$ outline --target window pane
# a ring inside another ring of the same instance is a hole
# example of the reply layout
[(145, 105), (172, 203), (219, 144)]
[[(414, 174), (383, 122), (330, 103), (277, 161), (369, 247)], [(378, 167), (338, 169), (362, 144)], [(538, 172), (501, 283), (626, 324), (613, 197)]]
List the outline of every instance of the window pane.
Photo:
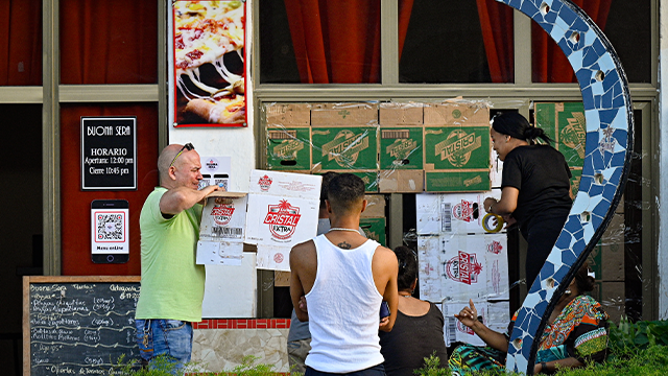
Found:
[[(412, 9), (403, 47), (400, 51), (400, 63), (399, 67), (400, 83), (478, 83), (483, 82), (510, 83), (514, 81), (513, 36), (513, 8), (493, 0), (461, 1), (421, 0), (399, 0), (400, 14), (413, 2)], [(400, 16), (399, 32), (403, 29), (401, 14)]]
[(5, 0), (0, 3), (0, 14), (4, 15), (4, 21), (0, 23), (0, 70), (0, 86), (29, 86), (42, 84), (42, 0)]
[(260, 0), (260, 25), (261, 83), (380, 83), (380, 0), (344, 0), (334, 1), (312, 0)]
[[(574, 0), (576, 4), (582, 8), (603, 31), (610, 41), (619, 56), (629, 81), (647, 83), (651, 82), (651, 9), (650, 0), (640, 0), (631, 2), (623, 0), (602, 1), (598, 0)], [(532, 46), (533, 82), (562, 83), (577, 82), (571, 66), (564, 54), (558, 46), (538, 24), (532, 23)]]
[(157, 33), (158, 2), (154, 0), (60, 0), (60, 11), (61, 84), (148, 84), (157, 82)]

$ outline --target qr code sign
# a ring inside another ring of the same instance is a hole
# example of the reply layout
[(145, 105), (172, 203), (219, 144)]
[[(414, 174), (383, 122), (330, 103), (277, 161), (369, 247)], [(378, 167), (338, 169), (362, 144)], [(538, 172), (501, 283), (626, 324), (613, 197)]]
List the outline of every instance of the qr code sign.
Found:
[(121, 242), (125, 241), (125, 213), (119, 212), (113, 212), (99, 213), (96, 213), (96, 242)]

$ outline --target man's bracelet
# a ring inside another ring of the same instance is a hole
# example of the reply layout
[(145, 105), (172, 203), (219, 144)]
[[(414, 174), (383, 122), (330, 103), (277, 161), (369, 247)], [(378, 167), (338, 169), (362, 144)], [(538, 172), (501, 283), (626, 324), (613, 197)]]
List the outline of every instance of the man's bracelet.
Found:
[(540, 369), (541, 373), (542, 373), (546, 371), (547, 371), (547, 367), (546, 362), (542, 362), (540, 363), (541, 367), (541, 371)]

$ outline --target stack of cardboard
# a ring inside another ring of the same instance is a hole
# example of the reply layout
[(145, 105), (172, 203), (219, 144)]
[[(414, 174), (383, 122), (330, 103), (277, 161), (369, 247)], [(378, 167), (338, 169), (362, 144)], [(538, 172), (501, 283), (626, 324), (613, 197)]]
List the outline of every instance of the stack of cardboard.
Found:
[(267, 168), (273, 170), (304, 172), (319, 174), (329, 171), (346, 172), (358, 175), (365, 181), (367, 192), (394, 193), (443, 192), (477, 192), (490, 190), (490, 169), (489, 106), (488, 102), (454, 99), (439, 103), (320, 103), (266, 104)]
[(500, 189), (478, 194), (416, 194), (420, 297), (426, 300), (442, 303), (442, 309), (446, 318), (445, 335), (446, 343), (457, 342), (464, 342), (481, 345), (482, 341), (465, 327), (459, 324), (453, 315), (469, 304), (469, 299), (473, 299), (484, 323), (490, 327), (502, 330), (509, 321), (509, 289), (506, 234), (502, 232), (495, 234), (487, 234), (482, 226), (484, 217), (483, 202), (486, 197), (500, 197)]
[(423, 103), (381, 103), (379, 111), (380, 124), (379, 151), (380, 168), (379, 189), (381, 193), (397, 193), (422, 192), (424, 188), (423, 155), (424, 151), (423, 144), (424, 140)]
[(367, 205), (366, 210), (362, 213), (360, 221), (360, 226), (363, 230), (367, 238), (372, 239), (380, 243), (382, 246), (386, 246), (386, 227), (385, 204), (385, 195), (366, 195)]
[(268, 170), (291, 171), (310, 171), (311, 165), (311, 153), (310, 146), (311, 142), (310, 115), (310, 105), (305, 103), (292, 103), (290, 104), (274, 104), (266, 107), (267, 123), (267, 166)]

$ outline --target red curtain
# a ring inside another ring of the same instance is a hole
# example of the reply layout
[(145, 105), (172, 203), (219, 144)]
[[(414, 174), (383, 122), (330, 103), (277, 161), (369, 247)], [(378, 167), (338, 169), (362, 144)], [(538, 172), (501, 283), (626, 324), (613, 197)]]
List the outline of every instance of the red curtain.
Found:
[[(301, 82), (306, 83), (380, 83), (380, 0), (340, 0), (336, 1), (320, 0), (285, 0), (287, 15)], [(401, 51), (405, 37), (413, 1), (414, 0), (402, 1), (400, 6), (399, 45)]]
[(513, 83), (514, 77), (513, 9), (511, 7), (493, 0), (476, 0), (477, 4), (479, 17), (484, 43), (492, 83)]
[[(158, 183), (157, 161), (158, 155), (158, 105), (152, 104), (109, 104), (95, 105), (83, 104), (79, 105), (65, 104), (61, 106), (60, 148), (61, 152), (61, 217), (62, 275), (140, 275), (140, 238), (139, 218), (145, 199)], [(138, 189), (133, 191), (81, 191), (81, 151), (80, 116), (129, 116), (137, 116), (137, 179)], [(96, 264), (91, 261), (90, 218), (90, 204), (95, 199), (126, 199), (129, 203), (130, 231), (130, 249), (129, 262), (121, 264)]]
[(157, 53), (157, 27), (158, 1), (120, 0), (60, 0), (60, 9), (61, 84), (143, 84), (156, 83), (158, 62)]
[(0, 26), (0, 86), (21, 86), (42, 85), (42, 0), (5, 0), (0, 2), (0, 13), (4, 16)]
[[(532, 62), (533, 82), (550, 83), (565, 83), (576, 82), (576, 77), (567, 58), (561, 49), (552, 39), (537, 23), (532, 23)], [(610, 8), (610, 1), (594, 0), (571, 0), (577, 5), (585, 11), (598, 26), (602, 30), (606, 29), (605, 28)]]

